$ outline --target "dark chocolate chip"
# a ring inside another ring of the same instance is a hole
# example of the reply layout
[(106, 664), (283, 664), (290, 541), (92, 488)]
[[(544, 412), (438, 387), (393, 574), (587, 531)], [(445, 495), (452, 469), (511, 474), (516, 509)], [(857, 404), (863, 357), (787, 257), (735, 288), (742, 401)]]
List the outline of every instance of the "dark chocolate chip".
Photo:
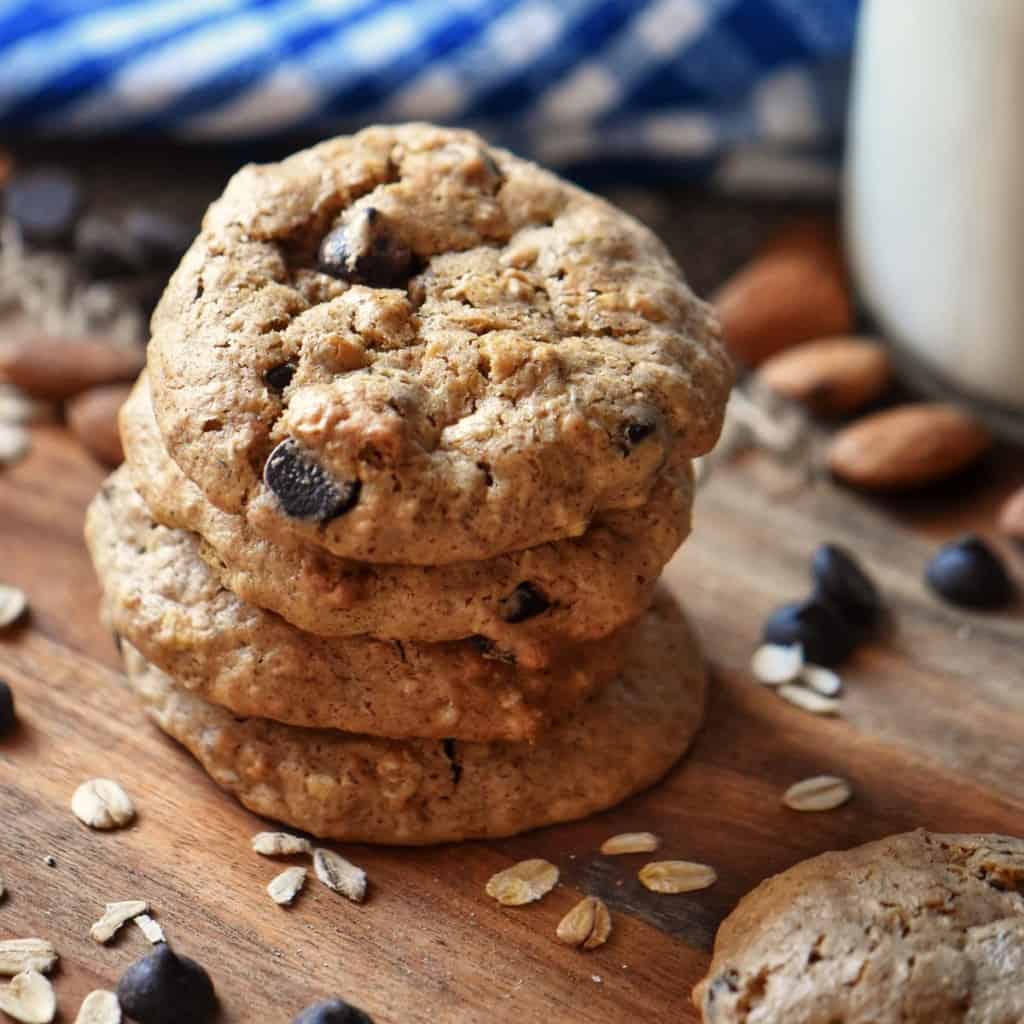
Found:
[(17, 721), (12, 690), (5, 681), (0, 680), (0, 737), (7, 735), (15, 729)]
[(139, 272), (146, 266), (143, 251), (125, 233), (123, 228), (111, 219), (95, 214), (86, 214), (77, 223), (74, 233), (74, 246), (76, 259), (89, 276), (98, 279), (131, 275)]
[(8, 184), (5, 193), (5, 208), (7, 216), (16, 224), (23, 239), (30, 244), (48, 246), (69, 242), (82, 207), (82, 195), (77, 182), (72, 176), (57, 169), (41, 169), (15, 178)]
[(127, 236), (140, 251), (147, 265), (154, 268), (168, 269), (176, 266), (191, 244), (196, 232), (193, 225), (170, 215), (143, 208), (137, 207), (128, 211), (124, 218), (124, 230)]
[(264, 468), (264, 482), (277, 497), (285, 513), (292, 518), (328, 522), (348, 512), (358, 503), (362, 482), (356, 480), (337, 483), (309, 456), (305, 454), (295, 440), (289, 438), (278, 444), (269, 457)]
[(972, 534), (942, 547), (926, 568), (926, 581), (942, 597), (953, 604), (979, 608), (998, 608), (1010, 603), (1015, 593), (1015, 588), (1001, 559), (982, 539)]
[(628, 446), (633, 447), (639, 444), (652, 435), (656, 429), (656, 425), (652, 422), (639, 422), (627, 424), (624, 429), (624, 435)]
[(363, 1011), (338, 998), (334, 998), (314, 1004), (303, 1011), (293, 1020), (293, 1024), (373, 1024), (372, 1018)]
[(515, 664), (515, 656), (510, 652), (500, 649), (491, 639), (479, 634), (474, 634), (467, 638), (468, 642), (483, 658), (498, 661), (509, 664)]
[(512, 593), (501, 599), (499, 603), (500, 613), (503, 620), (510, 624), (517, 624), (540, 615), (549, 608), (551, 603), (544, 593), (527, 580), (518, 584)]
[(321, 243), (318, 256), (318, 265), (324, 272), (346, 281), (376, 287), (394, 287), (404, 285), (415, 270), (415, 260), (409, 247), (396, 236), (382, 215), (375, 208), (369, 207), (357, 212), (347, 224), (337, 227), (325, 236)]
[(765, 642), (787, 646), (801, 643), (806, 661), (816, 664), (830, 666), (839, 664), (852, 652), (860, 638), (858, 630), (844, 619), (828, 603), (812, 598), (802, 602), (785, 605), (773, 612), (764, 626), (763, 637)]
[(281, 393), (289, 386), (297, 369), (297, 364), (291, 360), (268, 369), (263, 376), (264, 383), (270, 390)]
[(123, 1014), (140, 1024), (204, 1024), (214, 1018), (218, 1006), (213, 983), (206, 971), (196, 962), (186, 957), (179, 956), (165, 943), (160, 943), (152, 953), (132, 964), (121, 977), (117, 987), (117, 997)]
[(839, 546), (825, 543), (817, 549), (812, 558), (812, 574), (816, 587), (816, 596), (831, 605), (848, 621), (859, 628), (867, 630), (874, 626), (881, 616), (883, 605), (878, 589), (851, 553)]
[(442, 748), (445, 756), (449, 763), (453, 784), (458, 786), (462, 773), (462, 766), (458, 759), (456, 743), (454, 739), (449, 738), (442, 741)]

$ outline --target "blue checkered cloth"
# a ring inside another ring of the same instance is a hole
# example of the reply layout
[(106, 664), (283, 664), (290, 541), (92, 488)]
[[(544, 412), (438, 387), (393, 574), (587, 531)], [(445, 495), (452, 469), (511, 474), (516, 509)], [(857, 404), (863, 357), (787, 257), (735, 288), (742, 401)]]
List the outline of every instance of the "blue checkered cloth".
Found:
[(731, 186), (828, 187), (840, 139), (857, 0), (0, 0), (0, 136), (149, 134), (209, 142), (322, 137), (381, 121), (420, 119), (475, 127), (495, 142), (565, 170), (710, 178)]

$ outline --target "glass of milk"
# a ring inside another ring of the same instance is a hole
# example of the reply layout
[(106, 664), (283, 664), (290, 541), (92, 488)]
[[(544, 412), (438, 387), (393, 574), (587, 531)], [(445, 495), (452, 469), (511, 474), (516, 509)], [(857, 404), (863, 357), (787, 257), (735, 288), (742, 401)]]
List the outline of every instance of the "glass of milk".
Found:
[(915, 383), (929, 392), (969, 400), (998, 430), (1024, 437), (1024, 0), (865, 0), (862, 10), (851, 107), (844, 204), (847, 245), (859, 294)]

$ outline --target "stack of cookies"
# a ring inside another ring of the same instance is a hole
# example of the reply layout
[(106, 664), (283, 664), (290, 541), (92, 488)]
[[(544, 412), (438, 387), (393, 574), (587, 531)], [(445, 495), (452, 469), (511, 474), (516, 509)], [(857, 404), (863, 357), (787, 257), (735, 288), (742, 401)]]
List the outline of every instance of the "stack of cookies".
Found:
[(88, 512), (87, 536), (133, 689), (159, 726), (189, 749), (217, 782), (254, 810), (320, 836), (407, 844), (509, 834), (603, 809), (660, 777), (685, 749), (702, 716), (704, 677), (698, 651), (674, 599), (655, 590), (660, 571), (688, 532), (693, 494), (691, 463), (716, 440), (731, 376), (712, 313), (688, 290), (669, 254), (649, 231), (603, 201), (465, 131), (404, 124), (331, 140), (274, 165), (245, 167), (213, 206), (155, 313), (147, 366), (120, 418), (127, 463), (107, 481)]

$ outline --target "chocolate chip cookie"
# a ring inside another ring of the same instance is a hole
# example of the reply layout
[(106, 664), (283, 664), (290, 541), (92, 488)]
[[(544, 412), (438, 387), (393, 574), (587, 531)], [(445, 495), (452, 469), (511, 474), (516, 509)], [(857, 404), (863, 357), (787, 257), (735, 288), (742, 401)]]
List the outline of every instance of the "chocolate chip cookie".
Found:
[(184, 686), (239, 715), (257, 715), (299, 725), (329, 727), (376, 735), (453, 738), (473, 740), (530, 739), (615, 674), (623, 658), (619, 636), (582, 647), (569, 648), (544, 671), (530, 672), (498, 659), (484, 646), (471, 641), (427, 645), (360, 638), (324, 638), (301, 632), (274, 614), (247, 604), (222, 587), (198, 554), (196, 535), (155, 524), (123, 467), (107, 480), (87, 513), (86, 537), (104, 592), (104, 611), (111, 627)]
[(720, 927), (710, 970), (693, 995), (706, 1024), (751, 1024), (784, 1021), (788, 1024), (855, 1024), (1015, 1024), (1024, 1018), (1024, 840), (993, 835), (942, 835), (920, 830), (807, 860), (765, 882), (748, 895)]
[(602, 513), (582, 537), (543, 545), (483, 562), (464, 562), (435, 567), (360, 563), (335, 556), (314, 545), (282, 537), (273, 542), (255, 533), (242, 516), (226, 513), (212, 505), (167, 455), (156, 428), (144, 376), (121, 411), (121, 433), (132, 480), (157, 522), (200, 534), (199, 552), (222, 583), (246, 602), (273, 610), (298, 627), (325, 636), (367, 635), (420, 642), (441, 642), (476, 636), (496, 652), (510, 653), (522, 669), (542, 668), (554, 661), (566, 645), (604, 638), (642, 613), (650, 603), (659, 573), (688, 532), (693, 483), (689, 465), (657, 483), (650, 502), (634, 510)]
[(610, 806), (661, 778), (688, 747), (699, 726), (704, 706), (705, 677), (698, 647), (673, 599), (663, 594), (630, 636), (626, 668), (614, 681), (533, 744), (399, 741), (284, 725), (259, 718), (240, 720), (175, 683), (126, 644), (123, 650), (132, 686), (160, 727), (190, 750), (214, 780), (254, 811), (323, 837), (388, 844), (419, 844), (508, 835), (555, 822), (572, 820)]
[(154, 408), (170, 456), (217, 507), (245, 518), (265, 538), (294, 537), (360, 561), (431, 565), (483, 559), (584, 533), (599, 511), (643, 506), (665, 468), (707, 451), (716, 440), (732, 375), (715, 316), (687, 287), (670, 255), (650, 231), (612, 206), (526, 161), (489, 147), (474, 133), (412, 124), (373, 128), (329, 141), (273, 165), (245, 167), (213, 206), (154, 314), (149, 362)]

